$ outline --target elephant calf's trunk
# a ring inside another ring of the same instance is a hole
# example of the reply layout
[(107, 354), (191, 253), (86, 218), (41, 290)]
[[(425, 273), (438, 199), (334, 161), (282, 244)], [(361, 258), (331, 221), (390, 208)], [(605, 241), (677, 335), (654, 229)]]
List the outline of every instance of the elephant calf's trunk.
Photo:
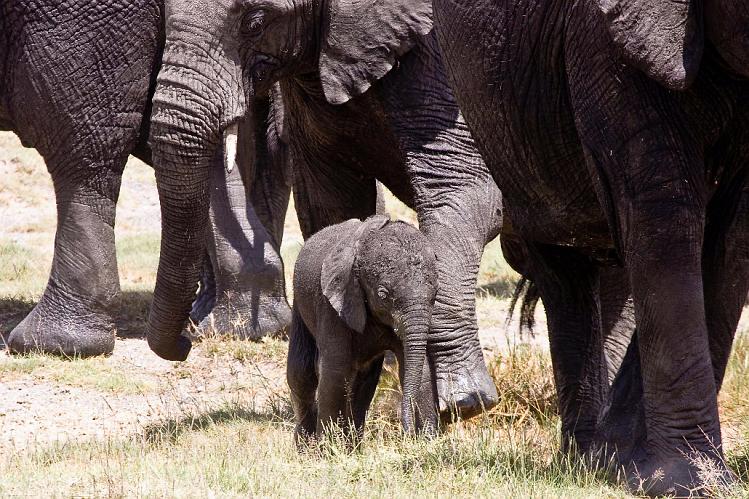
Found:
[(404, 343), (404, 378), (402, 382), (403, 399), (402, 404), (402, 421), (404, 429), (407, 433), (414, 434), (421, 430), (419, 422), (421, 418), (419, 412), (420, 408), (417, 402), (417, 395), (421, 387), (423, 373), (427, 359), (427, 340), (430, 314), (426, 312), (412, 312), (403, 321), (405, 333), (403, 337)]

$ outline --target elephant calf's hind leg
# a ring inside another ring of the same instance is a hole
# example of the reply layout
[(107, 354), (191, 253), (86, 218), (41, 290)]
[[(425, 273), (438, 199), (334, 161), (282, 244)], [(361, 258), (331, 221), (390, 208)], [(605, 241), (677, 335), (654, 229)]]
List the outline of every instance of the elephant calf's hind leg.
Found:
[(315, 399), (318, 382), (316, 367), (318, 353), (316, 344), (298, 312), (294, 308), (292, 315), (287, 363), (287, 381), (290, 387), (291, 399), (297, 425), (295, 432), (295, 438), (298, 444), (310, 437), (315, 435), (317, 422), (317, 409)]

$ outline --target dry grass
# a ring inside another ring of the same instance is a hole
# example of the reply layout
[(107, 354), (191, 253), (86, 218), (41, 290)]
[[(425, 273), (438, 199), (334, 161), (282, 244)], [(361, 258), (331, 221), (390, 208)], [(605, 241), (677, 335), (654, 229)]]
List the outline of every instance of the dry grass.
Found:
[(63, 359), (41, 355), (29, 355), (10, 358), (6, 357), (0, 358), (0, 377), (5, 383), (21, 377), (32, 377), (39, 383), (50, 382), (68, 386), (85, 388), (103, 392), (115, 392), (119, 394), (136, 394), (145, 392), (153, 389), (152, 383), (145, 378), (114, 365), (105, 358), (73, 359)]
[[(496, 362), (493, 372), (509, 376), (514, 389), (503, 401), (503, 406), (484, 418), (457, 426), (432, 441), (405, 439), (382, 398), (368, 424), (363, 446), (351, 454), (339, 440), (330, 439), (321, 453), (298, 454), (293, 447), (286, 394), (281, 392), (273, 405), (262, 407), (232, 404), (167, 418), (132, 436), (36, 447), (0, 458), (4, 472), (0, 481), (0, 495), (42, 495), (53, 490), (57, 495), (158, 496), (322, 496), (482, 496), (520, 496), (617, 497), (626, 495), (622, 489), (606, 482), (601, 474), (589, 472), (581, 462), (561, 456), (556, 443), (556, 421), (548, 395), (548, 375), (540, 372), (548, 362), (541, 353), (528, 351)], [(532, 366), (526, 371), (518, 371), (523, 366)]]
[[(548, 355), (535, 349), (522, 348), (497, 356), (489, 365), (502, 397), (499, 405), (483, 417), (453, 426), (448, 432), (430, 441), (402, 438), (394, 413), (393, 397), (386, 396), (397, 390), (392, 374), (384, 375), (361, 448), (350, 454), (341, 439), (331, 438), (323, 446), (322, 451), (299, 454), (292, 444), (288, 394), (282, 390), (263, 406), (250, 402), (228, 403), (219, 407), (195, 407), (178, 415), (168, 414), (129, 437), (116, 436), (61, 444), (39, 445), (1, 457), (0, 495), (46, 496), (52, 490), (55, 495), (233, 497), (250, 495), (318, 497), (395, 496), (604, 497), (629, 496), (616, 481), (616, 470), (592, 472), (580, 460), (562, 455), (558, 446), (558, 418)], [(728, 463), (746, 481), (749, 449), (744, 445), (728, 451)], [(746, 372), (732, 364), (722, 398), (748, 384)], [(719, 497), (749, 497), (749, 486), (720, 486), (711, 490)], [(746, 401), (723, 406), (726, 417), (745, 417)], [(264, 343), (272, 358), (280, 349), (280, 343)], [(749, 356), (749, 348), (745, 342), (737, 347), (739, 357)], [(218, 356), (238, 357), (232, 349), (213, 352)], [(258, 350), (249, 354), (247, 361), (262, 353)]]
[(282, 340), (271, 338), (266, 338), (259, 342), (239, 340), (229, 340), (218, 337), (203, 337), (201, 340), (201, 346), (206, 353), (213, 356), (230, 358), (242, 362), (247, 362), (259, 364), (267, 362), (282, 366), (285, 366), (288, 343)]

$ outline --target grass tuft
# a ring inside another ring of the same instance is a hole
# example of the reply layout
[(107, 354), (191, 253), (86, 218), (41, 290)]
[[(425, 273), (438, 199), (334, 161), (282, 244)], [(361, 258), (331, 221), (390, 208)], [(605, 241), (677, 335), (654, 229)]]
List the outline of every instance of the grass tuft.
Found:
[(255, 364), (270, 363), (285, 366), (288, 347), (288, 342), (280, 339), (270, 338), (264, 338), (259, 341), (232, 339), (227, 339), (221, 336), (207, 336), (202, 338), (201, 343), (205, 352), (209, 355), (216, 357), (230, 358), (245, 363), (251, 363)]

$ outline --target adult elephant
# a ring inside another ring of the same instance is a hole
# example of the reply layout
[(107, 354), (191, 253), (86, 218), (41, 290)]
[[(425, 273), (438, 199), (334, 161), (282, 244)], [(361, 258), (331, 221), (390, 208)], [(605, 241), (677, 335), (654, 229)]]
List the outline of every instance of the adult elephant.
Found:
[(429, 1), (386, 0), (379, 2), (336, 1), (265, 2), (225, 0), (167, 0), (167, 40), (155, 100), (151, 134), (164, 219), (163, 248), (147, 336), (153, 350), (166, 359), (184, 359), (191, 345), (181, 335), (207, 223), (207, 194), (215, 150), (231, 151), (235, 133), (252, 114), (252, 95), (265, 91), (273, 83), (279, 81), (293, 166), (296, 207), (305, 237), (328, 225), (354, 217), (364, 218), (375, 212), (375, 179), (379, 179), (400, 199), (416, 210), (421, 228), (437, 252), (439, 284), (431, 326), (430, 355), (434, 363), (440, 410), (445, 417), (455, 408), (465, 418), (497, 403), (497, 391), (487, 372), (478, 339), (475, 311), (475, 282), (484, 245), (497, 234), (501, 221), (501, 195), (480, 157), (449, 88), (432, 26)]
[[(54, 184), (58, 215), (52, 271), (44, 294), (29, 315), (11, 332), (7, 342), (12, 352), (39, 350), (55, 354), (88, 356), (112, 353), (119, 286), (114, 241), (115, 207), (124, 166), (129, 153), (150, 163), (150, 151), (147, 146), (150, 104), (163, 47), (163, 1), (137, 0), (128, 3), (102, 2), (7, 0), (0, 5), (0, 130), (14, 130), (26, 147), (36, 147), (45, 160)], [(259, 140), (266, 145), (255, 159), (245, 155), (242, 166), (216, 183), (211, 195), (212, 229), (208, 246), (215, 269), (218, 305), (213, 323), (228, 326), (224, 329), (242, 336), (258, 336), (285, 328), (291, 317), (285, 297), (282, 266), (278, 251), (290, 185), (284, 169), (272, 163), (284, 163), (284, 146), (273, 127)], [(196, 312), (205, 315), (214, 299), (204, 299)], [(267, 99), (259, 105), (258, 120), (269, 107)], [(228, 315), (242, 314), (245, 324), (229, 320)], [(245, 192), (239, 170), (253, 186)]]
[[(589, 358), (600, 335), (599, 304), (595, 298), (602, 260), (618, 259), (625, 269), (633, 297), (637, 327), (637, 349), (632, 356), (640, 362), (642, 411), (642, 424), (628, 424), (637, 429), (618, 452), (636, 486), (639, 475), (649, 493), (683, 492), (702, 483), (695, 463), (710, 462), (724, 470), (717, 397), (749, 282), (749, 197), (747, 174), (749, 119), (749, 5), (735, 0), (660, 2), (641, 0), (532, 1), (434, 0), (435, 21), (456, 96), (486, 162), (503, 193), (506, 212), (529, 255), (534, 277), (547, 309), (555, 377), (562, 410), (562, 430), (585, 448), (596, 442), (595, 416), (601, 406), (601, 395), (588, 392)], [(637, 393), (636, 387), (614, 393)], [(652, 478), (660, 468), (662, 479)]]

